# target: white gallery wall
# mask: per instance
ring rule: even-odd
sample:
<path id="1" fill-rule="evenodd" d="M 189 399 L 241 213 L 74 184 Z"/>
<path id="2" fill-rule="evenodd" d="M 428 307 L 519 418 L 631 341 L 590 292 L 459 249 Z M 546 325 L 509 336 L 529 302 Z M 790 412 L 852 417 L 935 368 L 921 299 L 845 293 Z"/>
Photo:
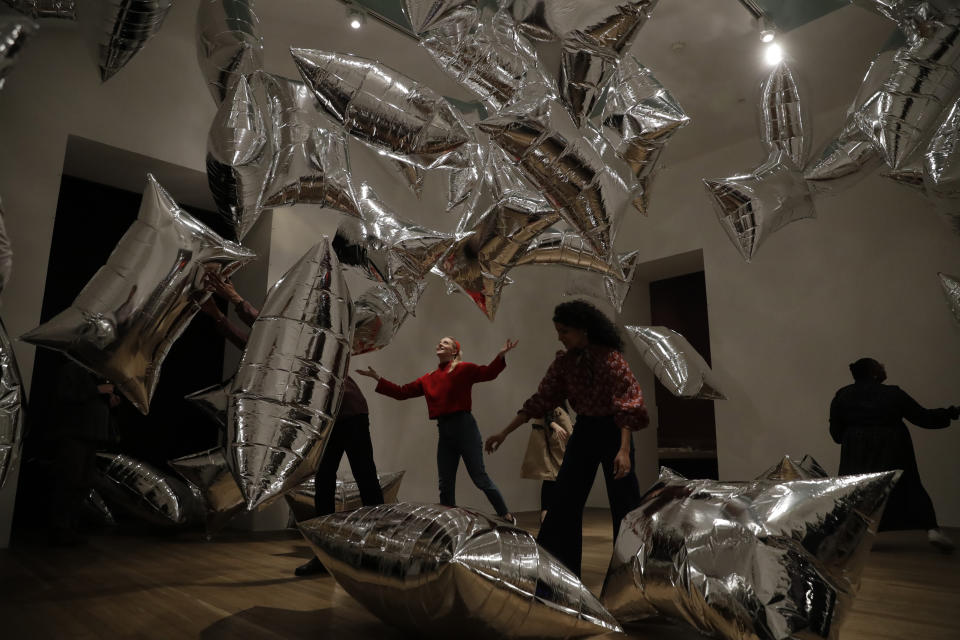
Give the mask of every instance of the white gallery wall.
<path id="1" fill-rule="evenodd" d="M 720 148 L 704 138 L 701 152 L 674 160 L 667 149 L 666 166 L 655 182 L 650 217 L 631 215 L 618 236 L 620 250 L 639 248 L 648 262 L 701 249 L 706 277 L 712 360 L 728 400 L 716 403 L 718 454 L 721 478 L 749 478 L 786 454 L 812 454 L 828 469 L 835 470 L 840 453 L 827 434 L 828 405 L 835 389 L 849 382 L 846 364 L 866 354 L 885 362 L 891 379 L 928 407 L 960 403 L 960 328 L 952 319 L 939 288 L 937 271 L 960 274 L 960 237 L 952 234 L 920 193 L 875 176 L 834 197 L 816 199 L 819 219 L 794 223 L 768 238 L 750 265 L 743 261 L 717 222 L 699 179 L 737 174 L 758 165 L 764 155 L 753 137 Z M 11 336 L 18 336 L 38 324 L 67 136 L 71 135 L 203 172 L 207 130 L 215 109 L 197 67 L 193 31 L 197 0 L 176 2 L 161 33 L 109 82 L 102 84 L 87 41 L 76 25 L 48 20 L 26 46 L 0 94 L 4 152 L 0 157 L 0 190 L 14 251 L 14 271 L 0 309 Z M 443 282 L 434 276 L 418 309 L 388 348 L 356 358 L 356 367 L 371 366 L 396 383 L 409 381 L 434 367 L 433 349 L 440 336 L 453 335 L 463 343 L 467 360 L 487 362 L 508 337 L 521 341 L 500 378 L 474 388 L 474 412 L 485 436 L 503 427 L 535 387 L 558 347 L 550 317 L 573 273 L 559 267 L 523 267 L 510 273 L 515 283 L 505 289 L 496 321 L 491 324 L 466 295 L 446 295 Z M 284 24 L 264 23 L 268 71 L 295 77 L 287 46 L 313 47 L 379 58 L 446 95 L 468 98 L 411 40 L 369 20 L 362 34 L 344 29 L 341 4 L 285 0 L 296 19 Z M 376 463 L 382 471 L 406 469 L 402 499 L 436 501 L 435 434 L 422 399 L 399 402 L 372 393 L 373 380 L 357 378 L 369 398 Z M 324 232 L 336 226 L 335 213 L 299 206 L 267 215 L 253 235 L 266 263 L 237 285 L 253 301 Z M 355 178 L 369 181 L 399 214 L 426 226 L 453 231 L 457 220 L 444 211 L 444 177 L 429 175 L 423 199 L 417 200 L 393 172 L 359 144 L 350 143 Z M 960 525 L 960 502 L 952 468 L 960 443 L 957 425 L 942 432 L 912 429 L 921 475 L 945 525 Z M 528 430 L 520 429 L 485 464 L 513 510 L 537 509 L 540 483 L 518 478 Z M 637 435 L 638 475 L 643 486 L 656 477 L 653 379 L 631 348 L 627 354 L 651 404 L 654 426 Z M 650 321 L 646 281 L 636 281 L 620 321 L 639 325 Z M 856 92 L 855 80 L 848 93 L 814 118 L 817 140 L 824 140 L 842 121 L 842 106 Z M 8 539 L 18 475 L 14 472 L 0 494 L 0 547 Z M 698 139 L 696 104 L 696 87 L 674 91 L 694 119 L 676 138 Z M 457 490 L 461 504 L 487 510 L 486 500 L 461 470 Z M 32 373 L 33 347 L 18 342 L 15 349 L 27 385 Z M 589 504 L 605 503 L 599 482 Z M 747 108 L 729 117 L 753 119 Z M 91 211 L 91 234 L 96 232 L 96 211 Z"/>

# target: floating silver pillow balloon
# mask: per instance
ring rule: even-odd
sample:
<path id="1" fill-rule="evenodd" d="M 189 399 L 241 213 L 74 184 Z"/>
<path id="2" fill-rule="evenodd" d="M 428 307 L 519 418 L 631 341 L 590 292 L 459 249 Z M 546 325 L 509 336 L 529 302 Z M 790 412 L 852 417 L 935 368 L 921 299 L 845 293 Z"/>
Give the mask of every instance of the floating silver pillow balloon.
<path id="1" fill-rule="evenodd" d="M 956 321 L 960 324 L 960 278 L 943 273 L 938 273 L 942 288 L 949 307 Z"/>
<path id="2" fill-rule="evenodd" d="M 16 465 L 22 452 L 25 420 L 24 415 L 25 406 L 23 384 L 12 345 L 2 321 L 0 319 L 0 488 L 3 487 L 8 471 Z"/>
<path id="3" fill-rule="evenodd" d="M 430 88 L 380 63 L 346 54 L 331 53 L 315 50 L 291 48 L 291 53 L 301 74 L 329 116 L 349 133 L 387 155 L 398 160 L 410 162 L 425 169 L 441 167 L 452 152 L 471 139 L 459 118 L 445 99 Z"/>
<path id="4" fill-rule="evenodd" d="M 402 5 L 403 11 L 409 21 L 414 32 L 420 34 L 433 29 L 439 25 L 452 20 L 459 22 L 475 18 L 477 13 L 477 0 L 403 0 Z"/>
<path id="5" fill-rule="evenodd" d="M 960 234 L 960 97 L 951 106 L 927 147 L 924 155 L 923 178 L 926 191 L 933 200 L 938 212 L 945 217 L 956 233 Z"/>
<path id="6" fill-rule="evenodd" d="M 271 137 L 264 116 L 264 110 L 257 101 L 246 77 L 241 75 L 232 83 L 212 122 L 208 138 L 206 165 L 209 186 L 218 210 L 234 227 L 237 240 L 242 240 L 260 217 L 261 209 L 261 198 L 273 158 Z"/>
<path id="7" fill-rule="evenodd" d="M 614 274 L 608 274 L 599 269 L 577 269 L 570 275 L 563 290 L 562 295 L 567 296 L 587 296 L 599 301 L 607 303 L 618 313 L 622 312 L 623 305 L 630 291 L 637 266 L 640 262 L 641 256 L 639 249 L 633 251 L 616 255 L 615 262 L 610 267 Z"/>
<path id="8" fill-rule="evenodd" d="M 193 496 L 185 486 L 174 478 L 145 463 L 123 454 L 98 453 L 96 488 L 109 504 L 120 508 L 131 515 L 148 522 L 162 526 L 186 525 L 196 507 L 192 502 Z"/>
<path id="9" fill-rule="evenodd" d="M 308 520 L 316 517 L 315 496 L 315 478 L 310 478 L 294 489 L 285 493 L 284 497 L 298 522 Z M 358 483 L 354 480 L 343 480 L 337 477 L 334 496 L 335 512 L 350 511 L 357 509 L 363 506 Z M 396 503 L 399 490 L 405 471 L 378 473 L 377 477 L 383 493 L 384 503 Z"/>
<path id="10" fill-rule="evenodd" d="M 890 491 L 901 473 L 897 471 L 863 475 L 779 482 L 764 479 L 750 482 L 721 482 L 710 480 L 688 480 L 664 468 L 659 479 L 622 523 L 604 585 L 601 601 L 624 624 L 660 616 L 693 626 L 699 632 L 731 640 L 785 640 L 789 638 L 820 638 L 836 640 L 859 585 L 859 576 Z"/>
<path id="11" fill-rule="evenodd" d="M 131 60 L 161 28 L 174 0 L 105 0 L 107 7 L 107 17 L 103 28 L 104 32 L 99 47 L 100 54 L 99 58 L 102 81 L 108 80 Z"/>
<path id="12" fill-rule="evenodd" d="M 252 328 L 249 340 L 235 376 L 228 411 L 227 458 L 249 510 L 295 486 L 314 473 L 319 463 L 340 404 L 342 382 L 347 373 L 353 334 L 353 306 L 335 254 L 325 238 L 313 247 L 274 284 Z"/>
<path id="13" fill-rule="evenodd" d="M 812 134 L 806 103 L 801 99 L 799 78 L 786 61 L 780 61 L 762 82 L 760 106 L 761 140 L 769 151 L 779 150 L 784 152 L 797 167 L 803 167 L 809 154 Z"/>
<path id="14" fill-rule="evenodd" d="M 551 230 L 541 234 L 527 246 L 526 251 L 515 261 L 515 265 L 558 265 L 590 271 L 606 276 L 622 279 L 626 278 L 621 259 L 610 262 L 603 260 L 579 234 L 570 230 Z"/>
<path id="15" fill-rule="evenodd" d="M 747 262 L 751 261 L 759 247 L 769 235 L 790 223 L 802 219 L 815 217 L 816 213 L 810 191 L 801 173 L 785 153 L 778 150 L 771 153 L 766 162 L 749 173 L 717 180 L 703 179 L 704 183 L 722 227 Z"/>
<path id="16" fill-rule="evenodd" d="M 8 71 L 12 67 L 24 44 L 38 29 L 38 25 L 25 16 L 17 14 L 1 14 L 0 19 L 0 89 L 3 88 Z"/>
<path id="17" fill-rule="evenodd" d="M 224 382 L 210 386 L 184 396 L 184 398 L 222 428 L 226 428 L 227 409 L 229 402 L 229 390 L 233 382 L 232 378 Z"/>
<path id="18" fill-rule="evenodd" d="M 574 574 L 536 544 L 534 537 L 521 529 L 505 526 L 487 516 L 461 508 L 401 503 L 356 509 L 299 523 L 299 528 L 319 558 L 346 591 L 386 623 L 419 637 L 444 638 L 573 638 L 620 630 L 618 625 Z"/>
<path id="19" fill-rule="evenodd" d="M 61 351 L 101 377 L 108 378 L 142 413 L 147 413 L 165 355 L 208 297 L 204 276 L 210 271 L 227 277 L 256 256 L 238 244 L 225 240 L 181 209 L 150 174 L 137 219 L 120 240 L 105 265 L 93 276 L 68 309 L 21 337 L 27 342 Z"/>
<path id="20" fill-rule="evenodd" d="M 244 498 L 228 466 L 222 446 L 168 461 L 168 465 L 192 486 L 197 488 L 205 506 L 206 518 L 206 530 L 209 535 L 219 530 L 234 516 L 243 511 L 245 504 Z"/>
<path id="21" fill-rule="evenodd" d="M 620 63 L 611 83 L 602 113 L 603 133 L 614 147 L 616 154 L 629 165 L 641 188 L 638 210 L 646 216 L 649 208 L 649 193 L 659 157 L 670 138 L 676 131 L 688 124 L 690 119 L 676 100 L 656 79 L 649 70 L 633 57 L 628 55 Z"/>
<path id="22" fill-rule="evenodd" d="M 200 68 L 215 101 L 218 105 L 224 100 L 230 86 L 237 76 L 250 74 L 263 68 L 263 40 L 260 34 L 260 22 L 254 11 L 254 0 L 199 0 L 196 24 L 197 52 Z"/>
<path id="23" fill-rule="evenodd" d="M 75 0 L 5 0 L 5 2 L 13 8 L 35 19 L 44 18 L 57 18 L 77 20 L 77 12 Z"/>
<path id="24" fill-rule="evenodd" d="M 798 462 L 786 454 L 781 461 L 758 476 L 756 480 L 766 480 L 782 482 L 797 480 L 803 480 L 828 477 L 829 475 L 812 456 L 806 455 Z"/>
<path id="25" fill-rule="evenodd" d="M 352 355 L 357 355 L 381 349 L 389 344 L 402 324 L 409 316 L 404 304 L 391 287 L 387 285 L 377 285 L 360 295 L 355 301 L 354 324 L 354 333 L 352 349 Z M 411 299 L 406 303 L 416 305 Z"/>
<path id="26" fill-rule="evenodd" d="M 656 326 L 634 326 L 628 325 L 624 328 L 634 344 L 638 349 L 645 363 L 658 379 L 673 395 L 683 398 L 716 400 L 726 398 L 717 388 L 710 367 L 692 345 L 680 334 L 666 327 Z"/>

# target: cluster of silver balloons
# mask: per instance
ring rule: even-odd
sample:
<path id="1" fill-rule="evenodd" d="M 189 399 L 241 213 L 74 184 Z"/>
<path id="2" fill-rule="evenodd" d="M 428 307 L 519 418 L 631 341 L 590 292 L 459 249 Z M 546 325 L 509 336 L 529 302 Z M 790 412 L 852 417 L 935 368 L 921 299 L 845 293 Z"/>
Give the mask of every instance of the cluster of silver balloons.
<path id="1" fill-rule="evenodd" d="M 688 480 L 664 467 L 657 482 L 644 496 L 640 506 L 623 520 L 600 600 L 623 625 L 660 616 L 691 625 L 700 632 L 731 640 L 815 637 L 835 640 L 858 588 L 859 578 L 882 512 L 900 471 L 841 477 L 824 477 L 815 461 L 784 461 L 756 480 L 748 482 Z"/>

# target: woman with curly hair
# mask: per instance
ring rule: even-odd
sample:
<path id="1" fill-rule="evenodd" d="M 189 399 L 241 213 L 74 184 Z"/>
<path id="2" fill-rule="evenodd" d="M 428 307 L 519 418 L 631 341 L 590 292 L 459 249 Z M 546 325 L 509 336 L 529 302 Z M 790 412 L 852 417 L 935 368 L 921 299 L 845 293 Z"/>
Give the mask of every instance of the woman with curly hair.
<path id="1" fill-rule="evenodd" d="M 581 567 L 583 510 L 598 467 L 602 466 L 609 499 L 615 539 L 624 515 L 639 505 L 640 493 L 638 482 L 632 471 L 634 454 L 631 433 L 648 426 L 649 420 L 640 388 L 622 354 L 623 342 L 614 324 L 594 306 L 579 300 L 560 304 L 555 309 L 553 319 L 558 338 L 566 349 L 559 351 L 539 385 L 538 391 L 525 402 L 515 418 L 499 433 L 489 437 L 486 442 L 487 453 L 495 451 L 510 433 L 533 417 L 542 415 L 567 399 L 578 416 L 556 479 L 555 494 L 558 498 L 548 511 L 540 529 L 538 542 L 579 576 Z"/>

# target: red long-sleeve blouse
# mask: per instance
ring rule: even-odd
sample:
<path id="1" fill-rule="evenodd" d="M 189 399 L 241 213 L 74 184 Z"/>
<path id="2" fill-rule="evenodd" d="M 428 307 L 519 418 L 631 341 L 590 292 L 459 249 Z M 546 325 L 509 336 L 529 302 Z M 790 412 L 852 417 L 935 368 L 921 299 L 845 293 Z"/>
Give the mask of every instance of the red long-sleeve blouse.
<path id="1" fill-rule="evenodd" d="M 536 393 L 525 402 L 521 410 L 529 416 L 540 416 L 560 405 L 566 398 L 577 413 L 588 416 L 613 416 L 616 424 L 621 428 L 639 430 L 649 425 L 649 419 L 644 403 L 641 389 L 622 354 L 614 349 L 598 345 L 590 345 L 585 348 L 567 351 L 558 351 L 555 359 L 548 369 Z"/>
<path id="2" fill-rule="evenodd" d="M 456 365 L 452 371 L 448 371 L 449 363 L 442 363 L 433 371 L 407 384 L 401 386 L 381 377 L 375 390 L 379 393 L 400 400 L 421 396 L 425 397 L 430 419 L 435 419 L 441 416 L 460 411 L 470 411 L 472 407 L 471 387 L 476 383 L 495 379 L 506 366 L 505 358 L 499 354 L 489 365 L 479 365 L 468 362 L 462 362 Z"/>

